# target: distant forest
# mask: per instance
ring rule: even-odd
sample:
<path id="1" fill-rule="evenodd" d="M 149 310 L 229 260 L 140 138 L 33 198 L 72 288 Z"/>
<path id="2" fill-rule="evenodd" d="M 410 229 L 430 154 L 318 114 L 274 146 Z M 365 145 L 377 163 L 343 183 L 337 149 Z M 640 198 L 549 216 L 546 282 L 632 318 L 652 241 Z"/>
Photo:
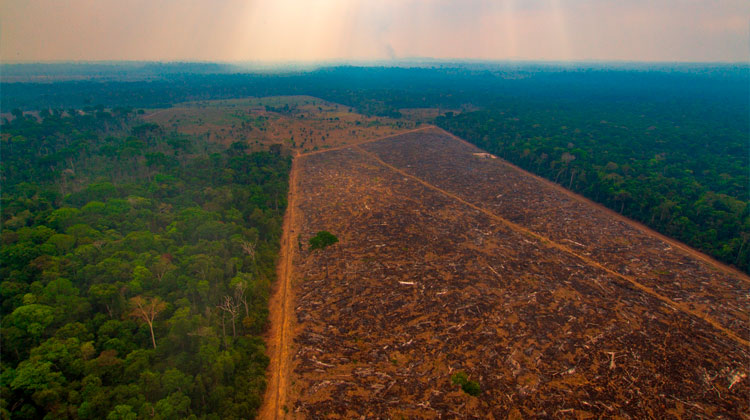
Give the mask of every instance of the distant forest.
<path id="1" fill-rule="evenodd" d="M 179 102 L 253 96 L 288 95 L 310 95 L 355 107 L 364 114 L 398 115 L 400 108 L 430 107 L 457 108 L 462 106 L 483 107 L 508 101 L 553 102 L 582 101 L 609 103 L 623 102 L 672 104 L 679 107 L 679 102 L 708 103 L 722 102 L 734 107 L 738 113 L 747 109 L 750 69 L 747 65 L 651 64 L 585 65 L 464 63 L 402 68 L 380 67 L 327 67 L 309 71 L 241 73 L 226 66 L 206 64 L 153 64 L 137 67 L 132 64 L 111 65 L 15 64 L 0 65 L 0 91 L 0 107 L 5 113 L 15 108 L 26 110 L 80 108 L 99 105 L 151 108 L 168 107 Z M 26 73 L 46 82 L 7 82 Z"/>
<path id="2" fill-rule="evenodd" d="M 15 118 L 2 124 L 2 248 L 0 255 L 2 338 L 0 417 L 21 419 L 54 418 L 108 419 L 161 418 L 245 419 L 254 417 L 261 403 L 268 361 L 262 336 L 268 320 L 267 299 L 274 276 L 291 159 L 272 152 L 248 152 L 242 143 L 225 149 L 201 139 L 165 133 L 156 125 L 139 123 L 131 109 L 117 108 L 110 111 L 98 110 L 42 111 L 39 119 L 16 112 Z"/>

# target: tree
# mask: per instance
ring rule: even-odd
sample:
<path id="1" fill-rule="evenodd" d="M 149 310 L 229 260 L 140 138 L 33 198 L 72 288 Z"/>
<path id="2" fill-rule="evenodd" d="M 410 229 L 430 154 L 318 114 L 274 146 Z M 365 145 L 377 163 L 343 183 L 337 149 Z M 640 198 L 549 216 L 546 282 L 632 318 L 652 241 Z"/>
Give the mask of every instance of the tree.
<path id="1" fill-rule="evenodd" d="M 243 281 L 239 281 L 234 285 L 235 291 L 235 298 L 239 304 L 241 302 L 245 309 L 246 319 L 251 315 L 249 313 L 248 298 L 246 293 L 247 289 L 247 284 Z"/>
<path id="2" fill-rule="evenodd" d="M 35 340 L 39 339 L 47 328 L 54 320 L 54 312 L 52 307 L 46 305 L 34 304 L 19 306 L 9 317 L 9 325 L 14 326 L 25 332 Z"/>
<path id="3" fill-rule="evenodd" d="M 244 252 L 251 257 L 253 261 L 255 261 L 256 249 L 256 242 L 246 241 L 242 241 L 241 246 Z"/>
<path id="4" fill-rule="evenodd" d="M 310 238 L 309 243 L 311 251 L 320 249 L 321 250 L 325 249 L 325 248 L 338 242 L 339 241 L 337 237 L 331 233 L 327 231 L 319 231 L 314 237 Z"/>
<path id="5" fill-rule="evenodd" d="M 113 310 L 114 304 L 119 296 L 118 291 L 116 286 L 112 284 L 102 283 L 92 285 L 89 289 L 89 293 L 90 299 L 97 304 L 105 307 L 108 314 L 111 319 L 114 315 Z"/>
<path id="6" fill-rule="evenodd" d="M 128 405 L 118 405 L 107 415 L 107 420 L 135 420 L 138 416 L 132 411 L 132 407 Z"/>
<path id="7" fill-rule="evenodd" d="M 233 297 L 226 295 L 220 305 L 217 305 L 217 308 L 225 312 L 229 313 L 231 318 L 232 322 L 233 337 L 236 337 L 236 331 L 235 320 L 239 313 L 240 308 L 240 304 L 238 300 Z M 241 290 L 237 288 L 238 292 Z M 223 315 L 222 317 L 222 324 L 223 322 Z"/>
<path id="8" fill-rule="evenodd" d="M 319 250 L 323 250 L 329 246 L 339 242 L 338 238 L 330 232 L 326 231 L 319 231 L 315 236 L 309 239 L 309 250 L 312 251 Z M 328 265 L 326 259 L 325 263 L 326 277 L 328 277 Z"/>
<path id="9" fill-rule="evenodd" d="M 175 266 L 173 265 L 168 257 L 163 256 L 153 265 L 151 270 L 158 280 L 160 283 L 166 274 L 171 271 L 175 269 Z M 137 274 L 138 266 L 133 274 Z M 142 274 L 146 274 L 145 272 Z"/>
<path id="10" fill-rule="evenodd" d="M 129 300 L 133 308 L 130 315 L 135 318 L 142 320 L 149 325 L 153 347 L 155 350 L 156 346 L 153 325 L 154 320 L 158 314 L 166 308 L 167 304 L 158 297 L 150 298 L 144 298 L 141 296 L 137 296 Z"/>

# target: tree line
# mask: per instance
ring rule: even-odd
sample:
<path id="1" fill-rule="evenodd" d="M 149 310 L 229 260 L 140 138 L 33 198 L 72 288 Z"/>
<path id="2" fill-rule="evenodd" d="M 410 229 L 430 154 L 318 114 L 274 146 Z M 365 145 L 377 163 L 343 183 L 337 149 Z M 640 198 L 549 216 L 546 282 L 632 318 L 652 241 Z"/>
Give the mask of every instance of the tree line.
<path id="1" fill-rule="evenodd" d="M 436 119 L 438 125 L 515 164 L 587 197 L 747 272 L 750 268 L 750 207 L 748 203 L 748 134 L 747 115 L 733 105 L 713 103 L 711 109 L 699 101 L 625 104 L 615 102 L 591 103 L 569 99 L 567 103 L 536 104 L 507 102 L 478 111 L 455 115 L 449 113 Z"/>

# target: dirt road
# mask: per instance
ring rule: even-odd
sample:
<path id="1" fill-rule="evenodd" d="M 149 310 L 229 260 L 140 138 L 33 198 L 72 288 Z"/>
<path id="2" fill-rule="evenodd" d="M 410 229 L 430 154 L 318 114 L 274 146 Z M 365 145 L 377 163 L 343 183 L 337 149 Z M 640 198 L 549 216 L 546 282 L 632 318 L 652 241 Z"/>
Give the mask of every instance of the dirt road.
<path id="1" fill-rule="evenodd" d="M 143 119 L 149 119 L 155 116 L 160 114 L 171 110 L 173 108 L 167 108 L 157 111 L 153 112 L 149 114 L 145 115 L 142 116 Z"/>
<path id="2" fill-rule="evenodd" d="M 293 308 L 293 290 L 292 286 L 293 270 L 293 260 L 295 252 L 295 241 L 296 223 L 295 212 L 297 195 L 296 191 L 298 185 L 297 178 L 299 161 L 296 157 L 292 163 L 289 180 L 288 203 L 282 226 L 283 230 L 279 263 L 277 267 L 277 276 L 276 287 L 269 303 L 271 325 L 266 341 L 270 358 L 270 363 L 267 374 L 268 383 L 262 406 L 259 413 L 259 419 L 273 419 L 284 418 L 289 374 L 290 348 L 292 328 Z"/>
<path id="3" fill-rule="evenodd" d="M 349 143 L 339 146 L 318 150 L 305 153 L 298 155 L 298 157 L 303 157 L 339 150 L 346 148 L 352 147 L 375 142 L 411 133 L 413 133 L 425 130 L 433 130 L 437 127 L 429 125 L 417 128 L 373 139 L 356 142 Z"/>

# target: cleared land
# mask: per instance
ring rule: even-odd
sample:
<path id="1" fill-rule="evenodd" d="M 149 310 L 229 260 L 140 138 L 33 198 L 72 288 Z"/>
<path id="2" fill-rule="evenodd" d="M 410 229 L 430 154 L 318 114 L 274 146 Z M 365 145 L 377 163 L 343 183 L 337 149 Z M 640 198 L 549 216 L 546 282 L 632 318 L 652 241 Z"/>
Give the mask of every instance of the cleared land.
<path id="1" fill-rule="evenodd" d="M 323 228 L 339 236 L 341 243 L 323 252 L 309 253 L 304 245 L 295 251 L 292 273 L 295 323 L 287 407 L 291 418 L 438 418 L 442 417 L 515 418 L 538 416 L 565 418 L 609 417 L 748 418 L 748 329 L 749 279 L 681 247 L 488 155 L 437 129 L 427 129 L 364 144 L 298 157 L 295 211 L 299 221 L 299 245 Z M 482 385 L 479 397 L 468 396 L 451 383 L 451 376 L 460 370 Z"/>
<path id="2" fill-rule="evenodd" d="M 348 143 L 371 140 L 414 127 L 415 122 L 379 117 L 369 117 L 356 113 L 348 107 L 309 96 L 283 96 L 194 102 L 178 104 L 171 108 L 147 111 L 143 119 L 184 134 L 206 136 L 209 140 L 227 145 L 237 141 L 246 143 L 251 147 L 265 148 L 270 144 L 282 144 L 285 148 L 303 152 L 325 149 Z"/>

